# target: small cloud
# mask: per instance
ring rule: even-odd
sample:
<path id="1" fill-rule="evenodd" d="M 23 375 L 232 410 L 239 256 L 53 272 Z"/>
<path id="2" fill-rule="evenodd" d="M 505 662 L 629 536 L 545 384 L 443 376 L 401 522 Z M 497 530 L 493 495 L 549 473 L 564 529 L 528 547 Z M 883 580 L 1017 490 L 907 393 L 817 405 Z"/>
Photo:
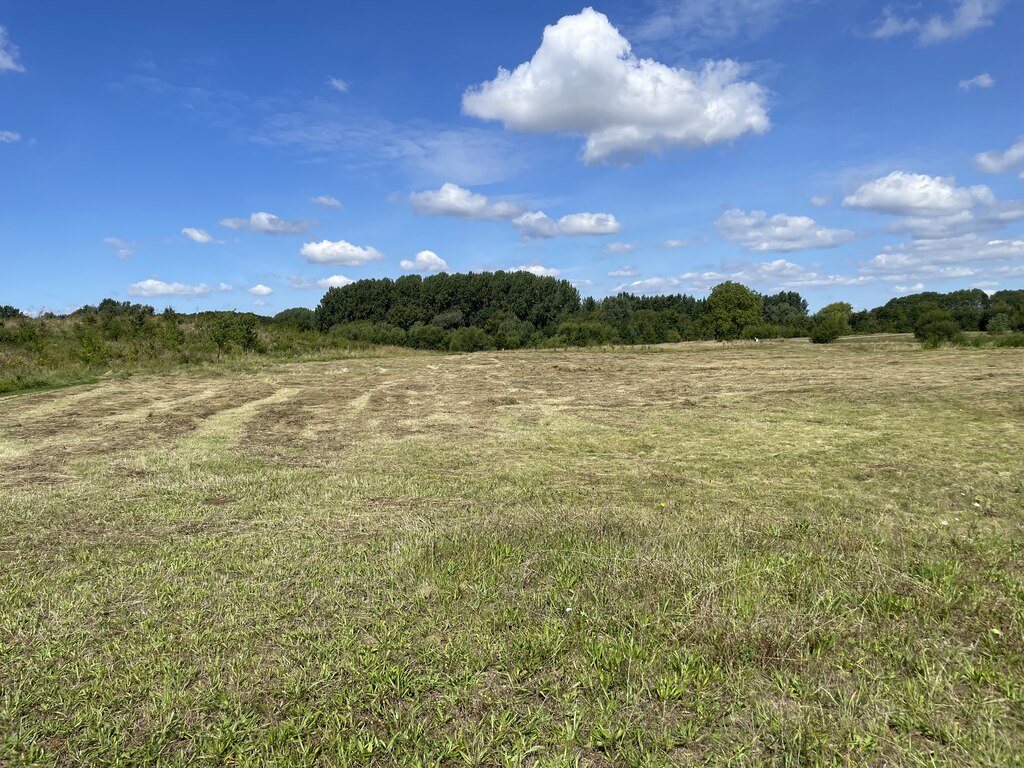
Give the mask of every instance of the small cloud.
<path id="1" fill-rule="evenodd" d="M 148 279 L 133 284 L 128 287 L 128 293 L 133 296 L 148 297 L 173 296 L 201 297 L 215 291 L 230 291 L 233 287 L 221 282 L 215 289 L 204 283 L 196 285 L 183 284 L 175 282 L 169 283 L 153 279 Z"/>
<path id="2" fill-rule="evenodd" d="M 917 293 L 925 290 L 925 285 L 919 282 L 909 286 L 898 286 L 900 285 L 893 286 L 893 293 L 902 294 Z"/>
<path id="3" fill-rule="evenodd" d="M 559 234 L 558 223 L 549 217 L 542 211 L 528 211 L 515 218 L 512 222 L 517 228 L 523 238 L 552 238 Z"/>
<path id="4" fill-rule="evenodd" d="M 103 243 L 112 248 L 116 257 L 120 259 L 127 259 L 134 255 L 136 248 L 135 243 L 128 243 L 117 237 L 108 237 L 103 239 Z"/>
<path id="5" fill-rule="evenodd" d="M 210 234 L 203 229 L 187 227 L 181 230 L 184 235 L 194 242 L 202 244 L 217 243 L 222 243 L 222 241 L 215 240 Z"/>
<path id="6" fill-rule="evenodd" d="M 973 78 L 959 81 L 959 87 L 961 90 L 968 91 L 974 88 L 980 88 L 985 89 L 992 88 L 995 84 L 995 80 L 987 73 L 983 73 Z"/>
<path id="7" fill-rule="evenodd" d="M 673 239 L 663 241 L 660 245 L 661 248 L 666 249 L 676 249 L 689 247 L 706 244 L 708 240 L 706 236 L 701 236 L 685 240 Z"/>
<path id="8" fill-rule="evenodd" d="M 360 266 L 383 258 L 383 254 L 371 247 L 360 247 L 343 240 L 339 241 L 324 240 L 320 242 L 311 242 L 303 245 L 300 252 L 310 263 L 340 264 L 346 266 Z"/>
<path id="9" fill-rule="evenodd" d="M 290 276 L 288 280 L 289 287 L 292 289 L 301 290 L 315 287 L 314 283 L 304 278 L 297 276 Z"/>
<path id="10" fill-rule="evenodd" d="M 621 243 L 617 242 L 606 245 L 603 250 L 605 253 L 615 255 L 622 255 L 635 252 L 638 248 L 637 244 L 629 243 Z"/>
<path id="11" fill-rule="evenodd" d="M 974 159 L 974 164 L 977 170 L 986 173 L 1004 173 L 1024 164 L 1024 136 L 1011 147 L 1004 152 L 990 151 L 977 154 Z"/>
<path id="12" fill-rule="evenodd" d="M 813 206 L 818 207 L 824 207 L 830 204 L 831 198 L 827 196 L 821 196 L 815 195 L 810 198 L 809 201 Z"/>
<path id="13" fill-rule="evenodd" d="M 522 211 L 522 207 L 506 202 L 491 202 L 487 197 L 449 182 L 442 185 L 440 189 L 412 193 L 409 197 L 410 206 L 415 213 L 423 215 L 442 216 L 452 216 L 463 219 L 489 221 L 510 220 L 516 218 Z"/>
<path id="14" fill-rule="evenodd" d="M 994 16 L 1001 10 L 1005 0 L 956 0 L 951 17 L 934 16 L 925 21 L 914 18 L 899 18 L 891 8 L 886 8 L 871 35 L 877 39 L 887 39 L 909 33 L 917 33 L 919 45 L 928 45 L 958 38 L 978 29 L 992 26 Z"/>
<path id="15" fill-rule="evenodd" d="M 317 281 L 317 285 L 324 288 L 339 288 L 354 283 L 355 281 L 343 275 L 334 275 Z"/>
<path id="16" fill-rule="evenodd" d="M 14 131 L 2 130 L 0 133 L 0 143 L 18 143 L 22 138 L 20 133 Z"/>
<path id="17" fill-rule="evenodd" d="M 5 72 L 26 72 L 25 68 L 18 60 L 20 52 L 18 47 L 9 40 L 5 27 L 0 26 L 0 73 Z"/>
<path id="18" fill-rule="evenodd" d="M 638 277 L 639 273 L 634 266 L 630 265 L 607 273 L 609 277 L 621 278 Z"/>
<path id="19" fill-rule="evenodd" d="M 570 236 L 583 236 L 616 234 L 621 230 L 621 226 L 614 215 L 606 213 L 578 213 L 564 216 L 559 220 L 559 228 L 562 234 Z"/>
<path id="20" fill-rule="evenodd" d="M 261 284 L 258 284 L 247 290 L 249 294 L 260 296 L 267 296 L 273 293 L 273 289 L 265 285 Z"/>
<path id="21" fill-rule="evenodd" d="M 527 272 L 540 277 L 547 277 L 545 276 L 557 277 L 561 274 L 560 270 L 553 268 L 548 268 L 541 265 L 524 265 L 508 270 L 512 272 Z"/>
<path id="22" fill-rule="evenodd" d="M 843 206 L 880 213 L 913 216 L 930 216 L 954 213 L 964 210 L 980 202 L 993 202 L 994 196 L 990 189 L 984 186 L 976 186 L 968 188 L 957 187 L 953 178 L 935 177 L 927 175 L 895 171 L 886 176 L 865 183 L 843 200 Z"/>
<path id="23" fill-rule="evenodd" d="M 328 195 L 320 195 L 310 199 L 312 203 L 321 207 L 329 209 L 341 209 L 343 206 L 341 202 L 332 196 Z"/>
<path id="24" fill-rule="evenodd" d="M 345 80 L 331 76 L 327 80 L 327 85 L 334 90 L 341 93 L 345 93 L 349 92 L 349 85 Z"/>
<path id="25" fill-rule="evenodd" d="M 262 300 L 259 299 L 251 301 L 251 305 L 261 307 L 269 306 L 269 302 Z"/>
<path id="26" fill-rule="evenodd" d="M 441 272 L 448 269 L 447 263 L 434 252 L 429 250 L 423 250 L 418 252 L 413 260 L 401 260 L 400 267 L 404 270 L 418 272 Z"/>
<path id="27" fill-rule="evenodd" d="M 615 290 L 618 292 L 627 291 L 631 293 L 643 295 L 655 295 L 668 293 L 678 288 L 682 285 L 682 281 L 678 278 L 670 277 L 656 277 L 621 285 Z"/>
<path id="28" fill-rule="evenodd" d="M 569 280 L 570 284 L 577 288 L 589 287 L 593 286 L 593 281 L 588 279 L 577 279 L 573 280 Z"/>
<path id="29" fill-rule="evenodd" d="M 284 220 L 273 214 L 263 212 L 251 213 L 250 218 L 229 218 L 221 219 L 219 223 L 223 226 L 236 231 L 247 230 L 257 233 L 272 235 L 297 235 L 304 234 L 320 222 L 313 220 L 302 220 L 290 221 Z"/>
<path id="30" fill-rule="evenodd" d="M 732 209 L 723 214 L 715 223 L 724 238 L 739 243 L 746 249 L 753 252 L 773 251 L 787 253 L 801 250 L 834 248 L 854 239 L 853 231 L 842 229 L 832 229 L 819 225 L 809 217 L 778 214 L 769 217 L 764 211 L 745 212 L 738 209 Z"/>

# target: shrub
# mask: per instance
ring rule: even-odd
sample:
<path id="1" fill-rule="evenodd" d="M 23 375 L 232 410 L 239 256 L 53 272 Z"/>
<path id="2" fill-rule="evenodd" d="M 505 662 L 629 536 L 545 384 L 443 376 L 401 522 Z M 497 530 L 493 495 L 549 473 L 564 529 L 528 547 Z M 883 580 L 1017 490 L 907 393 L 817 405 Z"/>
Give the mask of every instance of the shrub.
<path id="1" fill-rule="evenodd" d="M 437 326 L 419 323 L 412 326 L 407 333 L 407 343 L 414 348 L 428 350 L 447 350 L 450 342 L 450 333 Z"/>
<path id="2" fill-rule="evenodd" d="M 1007 333 L 1011 330 L 1011 323 L 1009 315 L 1005 313 L 1000 313 L 992 317 L 989 322 L 987 329 L 991 335 L 1001 335 Z"/>
<path id="3" fill-rule="evenodd" d="M 315 329 L 316 325 L 316 319 L 315 312 L 310 309 L 302 307 L 297 307 L 284 310 L 275 315 L 272 320 L 275 325 L 279 325 L 291 328 L 300 331 L 311 331 Z"/>
<path id="4" fill-rule="evenodd" d="M 924 312 L 915 325 L 914 334 L 916 338 L 928 345 L 935 346 L 943 342 L 953 341 L 961 337 L 961 328 L 950 312 L 939 309 L 935 309 Z"/>
<path id="5" fill-rule="evenodd" d="M 472 352 L 485 350 L 492 347 L 492 339 L 481 329 L 474 326 L 469 326 L 456 329 L 451 335 L 449 350 L 453 352 Z"/>
<path id="6" fill-rule="evenodd" d="M 848 327 L 843 317 L 836 313 L 825 313 L 817 316 L 812 327 L 810 338 L 813 343 L 820 344 L 825 344 L 832 343 L 841 336 L 848 332 Z"/>

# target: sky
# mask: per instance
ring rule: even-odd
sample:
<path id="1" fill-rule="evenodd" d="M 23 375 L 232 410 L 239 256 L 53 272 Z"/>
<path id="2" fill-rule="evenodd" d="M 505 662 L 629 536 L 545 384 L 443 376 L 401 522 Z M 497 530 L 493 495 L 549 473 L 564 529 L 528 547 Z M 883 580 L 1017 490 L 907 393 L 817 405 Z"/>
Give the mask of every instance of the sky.
<path id="1" fill-rule="evenodd" d="M 573 281 L 583 295 L 706 293 L 717 283 L 733 279 L 764 293 L 799 290 L 814 308 L 842 299 L 862 309 L 922 290 L 1024 288 L 1024 0 L 626 0 L 585 5 L 554 0 L 343 3 L 315 2 L 0 0 L 0 304 L 61 313 L 109 297 L 183 310 L 232 309 L 270 314 L 295 306 L 315 307 L 326 288 L 362 278 L 520 268 Z"/>

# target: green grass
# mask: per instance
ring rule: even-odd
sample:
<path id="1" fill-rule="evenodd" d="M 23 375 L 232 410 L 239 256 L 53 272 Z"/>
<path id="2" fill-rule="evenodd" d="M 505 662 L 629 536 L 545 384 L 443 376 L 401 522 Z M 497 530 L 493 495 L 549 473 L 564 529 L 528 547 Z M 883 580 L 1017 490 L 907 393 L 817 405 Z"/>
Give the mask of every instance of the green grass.
<path id="1" fill-rule="evenodd" d="M 839 344 L 693 344 L 647 349 L 422 355 L 266 366 L 221 374 L 140 376 L 0 400 L 0 765 L 533 765 L 1016 765 L 1024 762 L 1024 351 L 945 349 L 845 340 Z"/>

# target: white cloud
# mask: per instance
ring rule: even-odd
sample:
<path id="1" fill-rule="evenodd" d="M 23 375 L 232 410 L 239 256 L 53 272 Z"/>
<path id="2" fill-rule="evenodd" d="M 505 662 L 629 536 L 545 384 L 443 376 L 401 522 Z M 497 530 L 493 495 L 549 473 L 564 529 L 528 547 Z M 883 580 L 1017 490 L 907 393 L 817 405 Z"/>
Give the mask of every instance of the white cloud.
<path id="1" fill-rule="evenodd" d="M 977 154 L 974 159 L 975 167 L 980 171 L 986 173 L 1006 173 L 1017 167 L 1024 166 L 1024 136 L 1012 146 L 1004 152 L 990 151 Z"/>
<path id="2" fill-rule="evenodd" d="M 453 216 L 464 219 L 493 221 L 514 219 L 522 213 L 522 207 L 506 202 L 491 202 L 486 196 L 472 192 L 454 183 L 444 183 L 440 189 L 413 193 L 409 197 L 410 205 L 414 212 L 422 215 Z"/>
<path id="3" fill-rule="evenodd" d="M 262 284 L 258 284 L 248 289 L 248 293 L 258 296 L 267 296 L 273 294 L 273 289 L 268 286 Z"/>
<path id="4" fill-rule="evenodd" d="M 639 273 L 634 266 L 630 265 L 612 271 L 608 273 L 608 277 L 624 278 L 639 276 Z"/>
<path id="5" fill-rule="evenodd" d="M 448 267 L 447 263 L 434 252 L 429 250 L 423 250 L 418 252 L 413 260 L 402 260 L 399 265 L 403 270 L 419 272 L 439 272 L 446 271 Z"/>
<path id="6" fill-rule="evenodd" d="M 1018 261 L 1024 259 L 1024 239 L 988 239 L 972 232 L 954 237 L 914 240 L 894 246 L 889 246 L 859 269 L 864 274 L 890 274 L 908 280 L 920 277 L 963 277 L 975 274 L 974 268 L 965 265 L 1005 261 Z"/>
<path id="7" fill-rule="evenodd" d="M 341 93 L 347 93 L 349 90 L 349 85 L 345 80 L 331 76 L 329 76 L 327 82 L 328 86 L 334 90 Z"/>
<path id="8" fill-rule="evenodd" d="M 684 240 L 676 239 L 672 239 L 664 241 L 659 246 L 664 249 L 677 249 L 706 244 L 708 241 L 707 237 L 703 236 L 693 238 Z"/>
<path id="9" fill-rule="evenodd" d="M 631 162 L 672 147 L 698 148 L 731 141 L 748 132 L 762 134 L 770 128 L 763 87 L 740 79 L 743 67 L 730 60 L 708 62 L 699 73 L 672 67 L 650 59 L 637 59 L 628 42 L 604 15 L 586 7 L 579 15 L 566 16 L 545 29 L 542 43 L 532 58 L 511 72 L 500 68 L 496 78 L 464 92 L 462 112 L 479 118 L 500 121 L 509 129 L 537 133 L 551 132 L 587 135 L 583 158 L 588 163 Z"/>
<path id="10" fill-rule="evenodd" d="M 221 225 L 233 230 L 249 230 L 253 232 L 271 235 L 299 235 L 304 234 L 311 228 L 315 226 L 320 222 L 309 220 L 286 221 L 273 214 L 264 212 L 251 213 L 250 218 L 226 218 L 219 221 Z"/>
<path id="11" fill-rule="evenodd" d="M 844 200 L 844 205 L 883 214 L 903 216 L 888 225 L 887 229 L 892 232 L 908 234 L 917 239 L 946 239 L 968 234 L 1001 229 L 1010 223 L 1024 219 L 1024 201 L 999 201 L 988 186 L 956 187 L 954 179 L 899 172 L 893 172 L 887 176 L 864 184 Z M 986 158 L 993 168 L 997 165 L 994 159 Z"/>
<path id="12" fill-rule="evenodd" d="M 559 269 L 545 267 L 541 265 L 523 265 L 514 268 L 508 271 L 515 272 L 528 272 L 537 276 L 544 277 L 548 276 L 557 277 L 562 273 Z"/>
<path id="13" fill-rule="evenodd" d="M 856 286 L 873 282 L 874 278 L 869 276 L 832 275 L 815 272 L 803 266 L 784 259 L 778 259 L 770 262 L 758 262 L 736 272 L 726 275 L 724 279 L 729 279 L 747 283 L 766 285 L 774 287 L 791 289 L 836 286 Z"/>
<path id="14" fill-rule="evenodd" d="M 259 307 L 264 307 L 270 305 L 270 303 L 264 300 L 256 299 L 251 302 L 251 305 Z"/>
<path id="15" fill-rule="evenodd" d="M 303 245 L 300 252 L 308 261 L 314 263 L 337 264 L 348 266 L 360 266 L 383 258 L 383 254 L 371 247 L 360 247 L 343 240 L 339 241 L 324 240 L 319 242 L 311 242 Z"/>
<path id="16" fill-rule="evenodd" d="M 173 282 L 169 283 L 153 279 L 148 279 L 133 284 L 128 287 L 128 295 L 146 297 L 173 296 L 185 296 L 198 297 L 205 296 L 214 291 L 231 291 L 232 287 L 222 282 L 215 288 L 203 283 L 196 285 L 191 285 Z"/>
<path id="17" fill-rule="evenodd" d="M 183 234 L 194 242 L 202 244 L 217 243 L 221 242 L 214 239 L 208 232 L 203 229 L 188 227 L 181 229 Z"/>
<path id="18" fill-rule="evenodd" d="M 18 132 L 7 130 L 2 130 L 0 133 L 0 143 L 15 143 L 20 141 L 22 137 Z"/>
<path id="19" fill-rule="evenodd" d="M 9 40 L 5 27 L 0 26 L 0 72 L 10 71 L 13 72 L 26 72 L 25 68 L 18 60 L 20 51 L 18 47 Z"/>
<path id="20" fill-rule="evenodd" d="M 628 292 L 643 295 L 654 295 L 672 292 L 678 292 L 677 290 L 682 284 L 682 279 L 671 277 L 655 277 L 620 285 L 616 288 L 616 292 Z"/>
<path id="21" fill-rule="evenodd" d="M 117 237 L 105 237 L 102 242 L 112 248 L 116 257 L 120 259 L 126 259 L 131 257 L 135 253 L 136 247 L 136 243 L 129 243 Z"/>
<path id="22" fill-rule="evenodd" d="M 524 213 L 514 219 L 512 223 L 518 228 L 522 238 L 549 238 L 557 236 L 559 232 L 558 223 L 549 217 L 542 211 Z"/>
<path id="23" fill-rule="evenodd" d="M 512 222 L 519 230 L 523 238 L 551 238 L 559 235 L 570 236 L 600 236 L 614 234 L 621 230 L 621 226 L 614 215 L 606 213 L 590 213 L 584 212 L 563 216 L 557 222 L 549 217 L 542 211 L 528 211 L 516 217 Z"/>
<path id="24" fill-rule="evenodd" d="M 318 195 L 310 199 L 312 203 L 321 207 L 331 209 L 341 209 L 343 206 L 341 202 L 332 196 L 328 195 Z"/>
<path id="25" fill-rule="evenodd" d="M 622 228 L 614 215 L 606 213 L 588 213 L 584 212 L 564 216 L 559 219 L 559 229 L 562 234 L 569 236 L 598 236 L 618 233 Z"/>
<path id="26" fill-rule="evenodd" d="M 918 293 L 925 290 L 925 285 L 919 281 L 918 283 L 908 286 L 901 286 L 897 285 L 893 286 L 893 293 L 900 294 Z"/>
<path id="27" fill-rule="evenodd" d="M 633 243 L 618 243 L 610 243 L 604 247 L 603 251 L 608 254 L 621 255 L 635 252 L 639 247 Z"/>
<path id="28" fill-rule="evenodd" d="M 966 188 L 955 186 L 955 179 L 896 171 L 885 177 L 863 184 L 852 194 L 844 198 L 843 204 L 848 207 L 893 215 L 920 216 L 946 215 L 967 209 L 978 203 L 994 203 L 994 195 L 988 187 L 982 185 Z"/>
<path id="29" fill-rule="evenodd" d="M 724 238 L 739 243 L 749 251 L 758 252 L 774 251 L 779 252 L 793 252 L 799 250 L 833 248 L 848 242 L 854 238 L 853 231 L 842 229 L 830 229 L 819 225 L 809 217 L 777 214 L 770 217 L 763 211 L 754 211 L 747 213 L 738 209 L 732 209 L 723 214 L 716 222 L 716 226 Z"/>
<path id="30" fill-rule="evenodd" d="M 593 286 L 593 281 L 588 279 L 575 279 L 573 280 L 569 280 L 569 283 L 573 286 L 579 288 L 589 287 Z"/>
<path id="31" fill-rule="evenodd" d="M 994 17 L 1004 5 L 1004 0 L 955 0 L 953 12 L 950 17 L 934 16 L 925 21 L 914 18 L 899 18 L 891 8 L 886 8 L 882 18 L 872 32 L 872 36 L 879 39 L 885 39 L 909 33 L 916 33 L 920 44 L 927 45 L 961 37 L 977 29 L 992 26 Z"/>
<path id="32" fill-rule="evenodd" d="M 823 274 L 784 259 L 778 259 L 773 261 L 752 263 L 732 272 L 721 271 L 691 272 L 672 277 L 655 277 L 621 285 L 615 290 L 646 294 L 658 294 L 672 292 L 684 289 L 695 292 L 706 292 L 719 283 L 729 280 L 770 289 L 802 289 L 835 286 L 857 286 L 872 283 L 876 278 L 871 275 L 848 276 Z"/>
<path id="33" fill-rule="evenodd" d="M 320 287 L 327 288 L 339 288 L 354 283 L 355 281 L 343 275 L 334 275 L 317 281 L 317 283 Z"/>
<path id="34" fill-rule="evenodd" d="M 813 206 L 818 207 L 824 207 L 830 204 L 831 198 L 827 196 L 819 196 L 818 195 L 810 197 L 809 201 Z"/>
<path id="35" fill-rule="evenodd" d="M 987 89 L 992 88 L 995 84 L 995 80 L 988 73 L 984 73 L 969 79 L 961 80 L 958 87 L 962 90 L 968 91 L 974 88 L 978 88 Z"/>

